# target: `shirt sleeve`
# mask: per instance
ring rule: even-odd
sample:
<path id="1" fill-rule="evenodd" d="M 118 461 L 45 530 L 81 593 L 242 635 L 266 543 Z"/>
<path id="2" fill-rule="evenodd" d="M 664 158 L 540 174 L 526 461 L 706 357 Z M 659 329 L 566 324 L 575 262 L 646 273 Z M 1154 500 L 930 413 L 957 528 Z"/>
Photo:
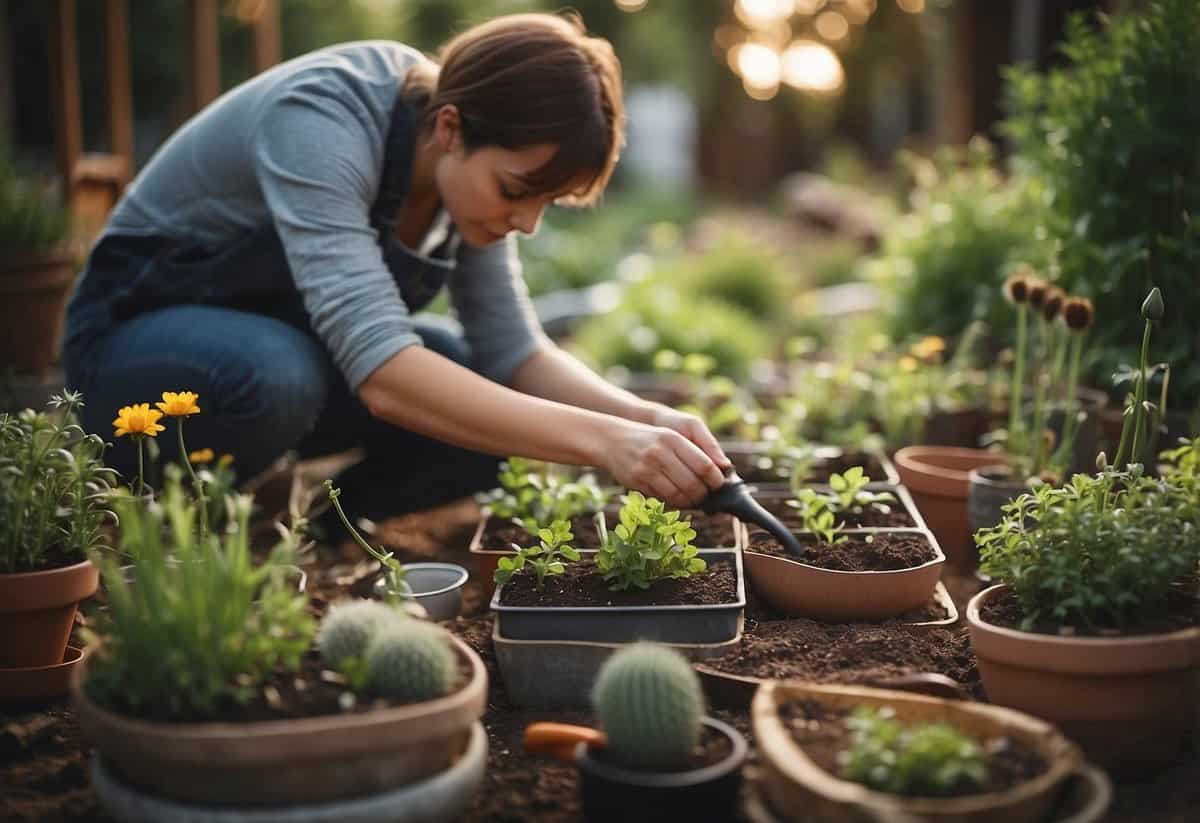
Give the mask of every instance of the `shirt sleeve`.
<path id="1" fill-rule="evenodd" d="M 386 264 L 369 216 L 384 155 L 381 136 L 352 98 L 317 88 L 289 89 L 265 109 L 254 136 L 253 154 L 257 180 L 285 251 L 291 272 L 315 331 L 330 352 L 352 391 L 393 355 L 409 346 L 422 344 L 407 307 Z"/>
<path id="2" fill-rule="evenodd" d="M 456 268 L 449 280 L 450 297 L 471 351 L 472 369 L 496 382 L 508 384 L 518 367 L 541 347 L 550 344 L 538 321 L 523 278 L 515 238 L 510 237 L 485 247 L 472 247 L 460 242 Z"/>

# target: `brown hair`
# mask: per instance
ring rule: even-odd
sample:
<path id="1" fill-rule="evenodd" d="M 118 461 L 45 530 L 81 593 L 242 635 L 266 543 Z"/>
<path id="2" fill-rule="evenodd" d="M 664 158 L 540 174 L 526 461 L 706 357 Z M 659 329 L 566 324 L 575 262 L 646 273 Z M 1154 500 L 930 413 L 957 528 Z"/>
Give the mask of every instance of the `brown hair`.
<path id="1" fill-rule="evenodd" d="M 553 144 L 559 148 L 548 162 L 522 179 L 535 192 L 554 192 L 585 176 L 588 182 L 563 199 L 575 204 L 590 204 L 598 198 L 610 178 L 624 143 L 624 116 L 620 64 L 608 40 L 587 36 L 578 15 L 516 14 L 497 18 L 466 30 L 448 42 L 439 53 L 440 69 L 412 71 L 403 94 L 422 108 L 423 129 L 431 128 L 437 112 L 446 104 L 458 109 L 464 145 L 468 152 L 484 146 L 518 149 L 538 144 Z"/>

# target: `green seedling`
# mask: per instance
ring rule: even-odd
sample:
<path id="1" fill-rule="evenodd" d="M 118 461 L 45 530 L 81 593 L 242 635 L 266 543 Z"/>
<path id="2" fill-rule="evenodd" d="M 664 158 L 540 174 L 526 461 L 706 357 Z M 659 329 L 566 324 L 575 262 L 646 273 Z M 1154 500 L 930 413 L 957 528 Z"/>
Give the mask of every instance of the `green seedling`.
<path id="1" fill-rule="evenodd" d="M 536 529 L 535 533 L 539 541 L 537 545 L 525 548 L 513 544 L 515 555 L 511 557 L 500 557 L 494 576 L 495 583 L 499 586 L 510 581 L 515 574 L 527 569 L 533 572 L 536 590 L 542 591 L 546 577 L 564 574 L 565 570 L 563 559 L 576 562 L 580 559 L 579 551 L 567 543 L 575 537 L 568 521 L 556 520 L 547 528 Z"/>

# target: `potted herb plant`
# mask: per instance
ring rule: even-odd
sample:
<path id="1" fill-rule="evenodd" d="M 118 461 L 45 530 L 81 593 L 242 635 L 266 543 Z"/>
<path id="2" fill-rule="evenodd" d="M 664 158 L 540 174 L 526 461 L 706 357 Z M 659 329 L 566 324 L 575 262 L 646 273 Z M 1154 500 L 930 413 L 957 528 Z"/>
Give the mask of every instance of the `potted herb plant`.
<path id="1" fill-rule="evenodd" d="M 1001 823 L 1045 821 L 1070 775 L 1083 770 L 1100 786 L 1086 820 L 1098 820 L 1112 794 L 1102 773 L 1086 767 L 1078 747 L 1047 723 L 1009 709 L 968 702 L 865 687 L 769 681 L 755 695 L 750 716 L 763 768 L 762 789 L 771 808 L 785 819 L 942 821 L 961 820 Z"/>
<path id="2" fill-rule="evenodd" d="M 74 258 L 69 246 L 70 226 L 69 212 L 46 185 L 18 170 L 6 143 L 0 140 L 0 296 L 0 369 L 13 368 L 17 373 L 41 376 L 56 359 L 60 343 L 64 306 L 75 277 Z"/>
<path id="3" fill-rule="evenodd" d="M 1105 765 L 1124 771 L 1146 771 L 1176 757 L 1196 728 L 1195 682 L 1200 661 L 1200 631 L 1195 610 L 1200 541 L 1200 444 L 1190 440 L 1160 455 L 1160 477 L 1148 477 L 1141 463 L 1128 463 L 1130 454 L 1140 454 L 1149 431 L 1146 419 L 1155 406 L 1146 399 L 1149 343 L 1156 312 L 1150 305 L 1144 324 L 1140 377 L 1113 465 L 1100 453 L 1096 475 L 1077 474 L 1064 487 L 1040 486 L 1006 506 L 1002 523 L 977 533 L 983 571 L 999 584 L 977 594 L 968 605 L 967 617 L 984 685 L 992 700 L 1053 720 Z"/>
<path id="4" fill-rule="evenodd" d="M 52 399 L 50 413 L 38 413 L 30 409 L 15 415 L 0 414 L 0 697 L 7 699 L 35 699 L 61 695 L 66 692 L 67 676 L 83 652 L 68 647 L 78 603 L 96 592 L 99 572 L 87 554 L 104 544 L 103 522 L 111 515 L 105 498 L 115 481 L 115 472 L 103 465 L 104 442 L 98 436 L 85 434 L 75 421 L 75 412 L 84 402 L 79 394 L 67 392 Z"/>
<path id="5" fill-rule="evenodd" d="M 729 725 L 704 715 L 704 699 L 699 680 L 686 659 L 670 649 L 650 643 L 636 643 L 617 652 L 603 665 L 592 691 L 592 701 L 600 729 L 539 722 L 527 728 L 523 744 L 528 751 L 552 755 L 575 764 L 580 772 L 580 792 L 587 821 L 631 820 L 648 822 L 669 819 L 724 820 L 736 817 L 743 764 L 749 749 L 742 735 Z"/>
<path id="6" fill-rule="evenodd" d="M 477 654 L 436 626 L 408 618 L 379 602 L 336 608 L 324 622 L 313 649 L 314 625 L 307 600 L 287 578 L 299 538 L 287 528 L 263 565 L 255 565 L 249 543 L 250 497 L 238 497 L 233 526 L 223 534 L 198 537 L 196 506 L 184 498 L 177 469 L 169 467 L 161 502 L 151 506 L 127 496 L 118 501 L 123 549 L 137 557 L 135 586 L 127 585 L 110 557 L 101 559 L 110 602 L 92 637 L 96 649 L 73 677 L 72 692 L 79 723 L 98 753 L 93 772 L 102 796 L 119 815 L 126 801 L 169 811 L 171 819 L 208 812 L 268 814 L 284 808 L 336 815 L 326 819 L 386 819 L 401 792 L 426 793 L 468 752 L 478 771 L 482 730 L 476 725 L 486 702 L 486 672 Z"/>
<path id="7" fill-rule="evenodd" d="M 538 533 L 540 545 L 529 550 L 535 553 L 532 561 L 504 558 L 496 573 L 497 587 L 491 602 L 500 635 L 511 639 L 628 642 L 640 639 L 684 643 L 716 643 L 733 639 L 739 631 L 745 595 L 740 551 L 697 548 L 692 542 L 697 534 L 678 511 L 667 510 L 661 501 L 629 491 L 618 514 L 619 524 L 609 533 L 602 512 L 595 516 L 601 544 L 597 551 L 578 552 L 581 562 L 572 562 L 575 550 L 563 551 L 574 534 L 563 520 Z M 545 561 L 549 573 L 541 573 L 538 559 Z"/>
<path id="8" fill-rule="evenodd" d="M 797 557 L 776 538 L 764 532 L 753 532 L 746 538 L 745 566 L 752 585 L 773 607 L 789 615 L 832 621 L 885 619 L 921 607 L 933 597 L 945 558 L 933 536 L 910 514 L 911 528 L 858 528 L 865 523 L 886 522 L 898 497 L 891 490 L 870 490 L 870 479 L 859 466 L 833 476 L 827 491 L 795 483 L 795 496 L 787 502 L 792 512 L 791 522 L 799 527 L 792 533 L 803 547 L 803 554 Z M 846 529 L 848 520 L 857 528 Z"/>

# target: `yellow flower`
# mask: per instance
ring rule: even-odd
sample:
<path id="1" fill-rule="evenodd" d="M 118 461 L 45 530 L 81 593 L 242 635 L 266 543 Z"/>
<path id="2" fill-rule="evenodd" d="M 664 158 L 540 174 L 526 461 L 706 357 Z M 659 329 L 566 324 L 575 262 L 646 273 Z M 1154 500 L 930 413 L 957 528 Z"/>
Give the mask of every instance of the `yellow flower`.
<path id="1" fill-rule="evenodd" d="M 196 402 L 199 396 L 193 392 L 162 392 L 163 402 L 157 402 L 156 405 L 166 416 L 181 417 L 201 412 Z"/>
<path id="2" fill-rule="evenodd" d="M 220 468 L 224 468 L 230 465 L 234 462 L 234 458 L 232 454 L 227 453 L 220 456 L 218 461 L 218 465 Z"/>
<path id="3" fill-rule="evenodd" d="M 912 357 L 905 355 L 898 360 L 898 366 L 902 372 L 911 373 L 916 371 L 918 367 L 918 362 Z"/>
<path id="4" fill-rule="evenodd" d="M 916 344 L 911 349 L 913 355 L 922 359 L 928 359 L 933 356 L 944 352 L 946 347 L 945 341 L 941 337 L 935 336 L 926 336 Z"/>
<path id="5" fill-rule="evenodd" d="M 119 410 L 117 419 L 113 421 L 117 437 L 128 434 L 156 436 L 158 432 L 164 431 L 165 427 L 156 422 L 162 417 L 162 412 L 150 409 L 148 402 L 124 407 Z"/>
<path id="6" fill-rule="evenodd" d="M 200 450 L 194 451 L 189 454 L 189 461 L 194 464 L 206 464 L 212 462 L 215 456 L 212 448 L 206 448 Z"/>

